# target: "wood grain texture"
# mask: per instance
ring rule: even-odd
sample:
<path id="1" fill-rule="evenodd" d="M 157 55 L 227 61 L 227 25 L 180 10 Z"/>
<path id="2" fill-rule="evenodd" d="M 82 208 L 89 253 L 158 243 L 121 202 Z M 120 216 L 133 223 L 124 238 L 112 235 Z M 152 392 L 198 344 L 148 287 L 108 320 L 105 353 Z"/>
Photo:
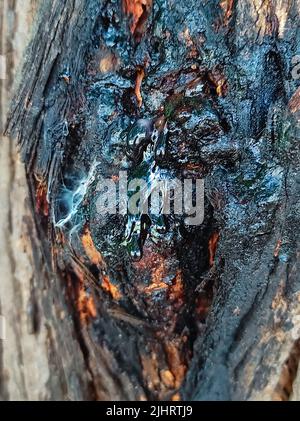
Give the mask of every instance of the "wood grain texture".
<path id="1" fill-rule="evenodd" d="M 46 275 L 28 197 L 28 190 L 24 166 L 20 161 L 15 142 L 11 138 L 1 136 L 0 153 L 0 269 L 0 293 L 1 313 L 6 319 L 6 339 L 0 342 L 0 399 L 5 400 L 80 400 L 89 397 L 89 376 L 86 372 L 84 361 L 77 342 L 73 337 L 73 328 L 56 285 L 51 275 Z M 7 57 L 7 78 L 1 82 L 1 134 L 3 131 L 3 125 L 17 72 L 18 65 L 24 56 L 25 46 L 30 37 L 37 1 L 11 1 L 1 0 L 0 5 L 1 27 L 1 53 Z"/>

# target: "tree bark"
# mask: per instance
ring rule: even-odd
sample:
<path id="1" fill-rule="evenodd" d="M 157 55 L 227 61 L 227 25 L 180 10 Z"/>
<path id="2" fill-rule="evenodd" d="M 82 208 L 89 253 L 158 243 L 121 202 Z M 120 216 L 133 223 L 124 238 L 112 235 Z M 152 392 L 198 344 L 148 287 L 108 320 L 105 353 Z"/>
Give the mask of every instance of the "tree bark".
<path id="1" fill-rule="evenodd" d="M 28 199 L 28 190 L 24 168 L 20 161 L 15 142 L 10 138 L 1 135 L 0 156 L 0 196 L 1 200 L 0 217 L 0 265 L 1 269 L 0 284 L 0 314 L 4 316 L 6 328 L 5 340 L 0 340 L 0 400 L 78 400 L 90 398 L 89 386 L 90 380 L 82 356 L 81 349 L 73 335 L 72 325 L 68 319 L 67 312 L 63 313 L 63 305 L 55 303 L 60 300 L 60 294 L 56 288 L 51 274 L 46 274 L 33 216 Z M 34 0 L 10 1 L 3 0 L 0 4 L 1 28 L 1 54 L 5 56 L 7 71 L 5 80 L 1 80 L 1 133 L 3 133 L 6 113 L 12 92 L 12 86 L 17 73 L 17 68 L 24 54 L 25 46 L 29 39 L 38 2 Z M 53 285 L 52 289 L 47 287 L 48 282 Z"/>
<path id="2" fill-rule="evenodd" d="M 1 286 L 1 310 L 7 319 L 8 333 L 0 351 L 1 396 L 5 399 L 115 399 L 280 400 L 299 399 L 300 283 L 298 272 L 299 146 L 299 80 L 292 77 L 293 57 L 299 53 L 299 29 L 294 23 L 299 16 L 300 2 L 243 0 L 222 2 L 126 0 L 122 1 L 71 0 L 64 2 L 47 0 L 41 4 L 8 118 L 8 132 L 17 137 L 25 167 L 24 175 L 9 141 L 3 156 L 3 197 L 9 208 L 3 211 L 2 266 L 9 269 Z M 205 178 L 205 216 L 202 226 L 187 227 L 181 217 L 134 219 L 125 216 L 99 215 L 96 204 L 96 184 L 104 178 L 114 178 L 125 168 L 132 180 L 137 174 L 147 180 L 154 165 L 160 178 Z M 21 209 L 14 204 L 26 195 L 23 175 L 29 188 L 27 206 Z M 136 147 L 136 132 L 146 141 Z M 25 234 L 32 243 L 16 241 Z M 22 254 L 16 246 L 20 244 L 27 249 Z"/>

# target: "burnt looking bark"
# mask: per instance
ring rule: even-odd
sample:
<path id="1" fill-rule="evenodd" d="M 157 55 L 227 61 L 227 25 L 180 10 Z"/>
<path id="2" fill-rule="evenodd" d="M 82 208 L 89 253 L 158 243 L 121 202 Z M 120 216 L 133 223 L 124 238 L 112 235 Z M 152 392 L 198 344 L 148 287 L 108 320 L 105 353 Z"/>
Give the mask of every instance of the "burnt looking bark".
<path id="1" fill-rule="evenodd" d="M 299 31 L 295 22 L 299 16 L 300 1 L 171 1 L 131 0 L 117 1 L 72 0 L 43 2 L 23 67 L 20 82 L 9 114 L 8 131 L 17 135 L 25 165 L 38 234 L 49 276 L 55 280 L 46 286 L 52 298 L 54 288 L 58 296 L 55 315 L 48 311 L 49 317 L 56 319 L 60 307 L 67 306 L 69 328 L 74 329 L 84 367 L 71 378 L 64 377 L 60 387 L 67 398 L 72 390 L 80 388 L 82 397 L 93 399 L 290 399 L 299 359 L 299 277 L 297 273 L 299 157 L 296 125 L 299 102 L 298 82 L 291 77 L 292 58 L 299 51 Z M 205 178 L 205 218 L 202 226 L 188 227 L 179 216 L 139 220 L 119 215 L 100 216 L 96 207 L 97 184 L 103 178 L 116 177 L 121 169 L 127 169 L 130 179 L 138 175 L 147 179 L 153 166 L 157 177 L 168 180 L 174 177 Z M 50 304 L 44 296 L 43 307 Z"/>

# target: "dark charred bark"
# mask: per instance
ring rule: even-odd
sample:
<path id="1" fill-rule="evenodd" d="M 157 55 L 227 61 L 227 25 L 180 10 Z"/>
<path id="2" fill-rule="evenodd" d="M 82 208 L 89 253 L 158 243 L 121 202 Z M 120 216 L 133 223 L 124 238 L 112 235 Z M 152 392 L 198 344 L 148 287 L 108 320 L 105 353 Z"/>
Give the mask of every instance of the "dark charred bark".
<path id="1" fill-rule="evenodd" d="M 47 271 L 33 290 L 47 290 L 40 304 L 50 321 L 49 348 L 53 350 L 53 366 L 61 396 L 87 399 L 290 399 L 299 361 L 299 333 L 300 282 L 297 269 L 299 192 L 299 163 L 297 122 L 299 103 L 299 81 L 292 78 L 292 57 L 299 53 L 299 30 L 294 23 L 299 16 L 299 1 L 164 1 L 139 0 L 110 1 L 88 0 L 43 1 L 8 120 L 8 131 L 18 137 L 30 192 L 30 201 L 36 224 L 38 241 L 33 237 L 33 250 L 41 247 Z M 103 178 L 115 178 L 121 170 L 128 170 L 129 180 L 138 176 L 148 180 L 153 167 L 160 178 L 205 178 L 205 215 L 203 224 L 195 227 L 186 226 L 182 217 L 135 219 L 120 215 L 99 215 L 96 205 L 97 184 Z M 75 368 L 70 381 L 64 365 L 69 357 L 69 369 Z M 63 311 L 65 323 L 58 322 Z"/>

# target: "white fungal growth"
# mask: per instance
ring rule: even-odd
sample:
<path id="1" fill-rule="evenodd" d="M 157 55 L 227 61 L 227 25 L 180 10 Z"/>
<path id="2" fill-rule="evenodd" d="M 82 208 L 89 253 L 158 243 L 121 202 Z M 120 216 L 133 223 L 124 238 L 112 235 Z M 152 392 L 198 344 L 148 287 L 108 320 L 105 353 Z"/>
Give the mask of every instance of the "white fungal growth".
<path id="1" fill-rule="evenodd" d="M 88 174 L 79 184 L 77 188 L 73 191 L 66 189 L 66 194 L 64 200 L 68 201 L 67 202 L 69 211 L 67 215 L 63 218 L 54 223 L 55 227 L 61 228 L 65 226 L 69 221 L 71 221 L 76 214 L 86 195 L 88 188 L 95 179 L 95 175 L 96 169 L 98 165 L 98 162 L 94 162 L 91 167 Z"/>

